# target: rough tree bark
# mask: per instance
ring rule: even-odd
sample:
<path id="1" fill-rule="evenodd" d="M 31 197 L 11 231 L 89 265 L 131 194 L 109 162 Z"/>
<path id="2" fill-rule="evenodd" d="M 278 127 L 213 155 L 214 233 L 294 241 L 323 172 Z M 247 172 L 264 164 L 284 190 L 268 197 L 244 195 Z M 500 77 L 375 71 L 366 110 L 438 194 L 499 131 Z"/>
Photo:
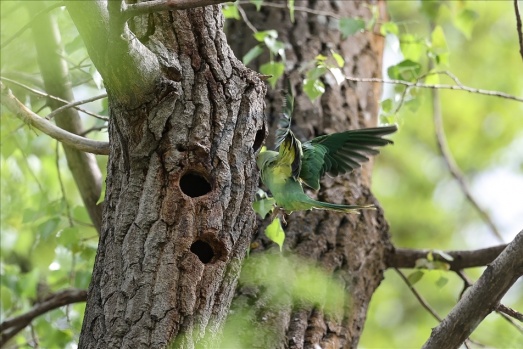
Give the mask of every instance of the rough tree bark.
<path id="1" fill-rule="evenodd" d="M 102 230 L 80 340 L 80 348 L 164 348 L 174 337 L 178 348 L 191 348 L 209 332 L 211 341 L 227 314 L 237 281 L 240 267 L 252 235 L 255 219 L 251 206 L 258 180 L 254 155 L 265 135 L 263 114 L 265 87 L 257 74 L 244 67 L 230 50 L 223 32 L 223 18 L 219 6 L 152 14 L 133 19 L 133 35 L 123 35 L 113 30 L 128 31 L 117 17 L 120 13 L 119 2 L 72 2 L 67 7 L 85 41 L 92 59 L 104 78 L 109 97 L 110 113 L 109 135 L 111 144 Z M 158 74 L 154 66 L 157 61 L 161 70 L 157 77 L 143 76 L 137 67 L 144 62 L 153 74 Z M 140 80 L 145 93 L 140 94 Z"/>
<path id="2" fill-rule="evenodd" d="M 320 211 L 293 213 L 287 220 L 285 249 L 307 259 L 317 261 L 325 270 L 343 283 L 350 294 L 350 301 L 345 305 L 343 317 L 327 316 L 321 308 L 303 305 L 293 307 L 290 303 L 277 309 L 268 305 L 264 290 L 253 285 L 240 285 L 235 300 L 235 304 L 246 304 L 256 309 L 257 324 L 250 323 L 248 327 L 266 326 L 273 331 L 272 336 L 261 336 L 257 339 L 259 348 L 326 348 L 356 348 L 362 332 L 370 299 L 383 277 L 386 256 L 391 250 L 387 225 L 381 209 L 369 190 L 371 165 L 366 165 L 362 170 L 346 176 L 334 178 L 325 177 L 318 196 L 321 200 L 339 203 L 362 204 L 373 203 L 378 207 L 378 211 L 363 211 L 361 215 L 349 215 Z M 333 18 L 320 15 L 296 11 L 294 24 L 290 22 L 288 9 L 264 7 L 258 13 L 253 6 L 244 5 L 247 16 L 258 30 L 277 29 L 280 39 L 286 43 L 286 64 L 292 84 L 296 89 L 295 112 L 293 131 L 304 140 L 318 135 L 350 129 L 375 126 L 377 122 L 380 89 L 379 85 L 346 83 L 338 86 L 332 76 L 325 76 L 326 92 L 317 103 L 311 103 L 301 89 L 300 69 L 319 54 L 330 55 L 330 48 L 339 53 L 345 58 L 344 73 L 349 76 L 366 77 L 381 77 L 382 38 L 367 32 L 342 40 Z M 369 5 L 384 5 L 373 1 L 309 1 L 296 1 L 296 5 L 319 11 L 331 12 L 341 17 L 370 18 Z M 242 21 L 231 23 L 228 31 L 231 44 L 239 58 L 257 43 L 245 39 L 250 31 Z M 281 106 L 281 93 L 268 92 L 268 113 L 276 116 Z M 270 248 L 263 236 L 264 222 L 258 232 L 251 255 Z M 253 63 L 255 69 L 267 60 L 262 57 Z M 271 118 L 270 123 L 271 132 L 276 128 L 277 118 Z"/>

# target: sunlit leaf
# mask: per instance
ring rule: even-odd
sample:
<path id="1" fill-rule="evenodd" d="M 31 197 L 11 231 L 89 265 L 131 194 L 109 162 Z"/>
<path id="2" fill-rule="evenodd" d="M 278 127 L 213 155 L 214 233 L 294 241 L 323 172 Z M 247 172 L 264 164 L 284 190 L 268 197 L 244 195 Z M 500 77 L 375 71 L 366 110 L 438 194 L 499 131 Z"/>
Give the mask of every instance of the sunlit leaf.
<path id="1" fill-rule="evenodd" d="M 325 91 L 325 87 L 323 83 L 318 79 L 305 79 L 304 82 L 303 89 L 311 101 L 315 100 L 317 98 L 322 95 Z"/>
<path id="2" fill-rule="evenodd" d="M 225 4 L 222 7 L 222 12 L 225 18 L 228 19 L 234 19 L 239 20 L 241 19 L 237 6 L 233 5 Z"/>
<path id="3" fill-rule="evenodd" d="M 279 246 L 280 250 L 281 252 L 285 238 L 285 233 L 281 225 L 280 219 L 279 218 L 275 218 L 267 227 L 265 230 L 265 234 L 270 240 L 274 242 Z"/>
<path id="4" fill-rule="evenodd" d="M 342 68 L 344 66 L 345 62 L 344 58 L 338 53 L 332 50 L 331 49 L 331 53 L 337 64 L 339 68 Z"/>
<path id="5" fill-rule="evenodd" d="M 295 1 L 293 0 L 287 0 L 287 6 L 289 10 L 291 21 L 293 24 L 295 20 L 294 15 L 295 10 L 294 5 Z"/>
<path id="6" fill-rule="evenodd" d="M 384 22 L 380 27 L 380 33 L 383 35 L 391 34 L 398 35 L 399 33 L 399 29 L 396 23 L 392 22 Z"/>

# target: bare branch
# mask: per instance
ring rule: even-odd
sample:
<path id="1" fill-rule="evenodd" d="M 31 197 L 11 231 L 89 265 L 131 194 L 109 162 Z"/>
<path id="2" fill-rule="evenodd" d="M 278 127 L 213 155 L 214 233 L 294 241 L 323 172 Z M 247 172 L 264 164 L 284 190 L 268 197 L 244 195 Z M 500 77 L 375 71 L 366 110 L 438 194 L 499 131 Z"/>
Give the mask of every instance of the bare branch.
<path id="1" fill-rule="evenodd" d="M 67 104 L 69 101 L 47 93 L 37 90 L 19 82 L 3 76 L 0 76 L 0 80 L 2 80 L 14 84 L 27 90 L 37 95 L 44 97 Z M 89 115 L 101 120 L 108 121 L 108 118 L 102 116 L 91 112 L 77 106 L 71 106 L 75 109 Z"/>
<path id="2" fill-rule="evenodd" d="M 127 7 L 123 12 L 125 19 L 128 19 L 135 16 L 145 14 L 164 11 L 183 10 L 200 7 L 206 6 L 215 5 L 227 2 L 231 2 L 231 0 L 154 0 L 150 1 L 132 4 L 127 5 Z"/>
<path id="3" fill-rule="evenodd" d="M 34 113 L 21 103 L 4 84 L 0 82 L 2 100 L 2 104 L 6 106 L 13 114 L 26 123 L 34 127 L 42 132 L 59 141 L 78 150 L 95 154 L 104 155 L 109 155 L 109 143 L 88 139 L 66 131 L 58 127 Z"/>
<path id="4" fill-rule="evenodd" d="M 514 4 L 516 20 L 517 30 L 519 40 L 520 54 L 523 60 L 523 33 L 521 16 L 520 16 L 518 4 L 518 0 L 514 0 Z"/>
<path id="5" fill-rule="evenodd" d="M 33 319 L 47 312 L 58 308 L 65 305 L 81 302 L 85 302 L 87 298 L 87 291 L 80 289 L 70 289 L 55 293 L 42 302 L 37 304 L 28 312 L 19 316 L 6 320 L 0 324 L 0 334 L 1 332 L 0 346 L 4 345 L 8 340 L 14 336 L 24 328 L 30 324 Z"/>
<path id="6" fill-rule="evenodd" d="M 432 98 L 433 120 L 438 148 L 450 173 L 458 183 L 461 190 L 467 199 L 478 213 L 481 218 L 488 226 L 492 232 L 500 242 L 503 242 L 503 238 L 500 232 L 486 211 L 482 208 L 474 197 L 459 167 L 455 161 L 447 143 L 443 123 L 443 118 L 441 108 L 441 104 L 439 96 L 439 91 L 436 89 L 432 89 Z"/>
<path id="7" fill-rule="evenodd" d="M 434 84 L 428 84 L 417 82 L 415 83 L 402 80 L 388 80 L 377 78 L 368 78 L 346 77 L 346 80 L 350 81 L 359 82 L 373 82 L 391 84 L 396 84 L 405 86 L 410 88 L 415 87 L 435 89 L 445 89 L 465 91 L 471 93 L 503 98 L 520 102 L 523 102 L 523 98 L 514 96 L 503 92 L 480 89 L 473 88 L 462 85 Z"/>
<path id="8" fill-rule="evenodd" d="M 523 231 L 521 231 L 509 245 L 505 249 L 486 269 L 482 275 L 478 280 L 464 295 L 443 321 L 432 331 L 431 335 L 423 347 L 424 349 L 435 348 L 458 348 L 486 316 L 497 308 L 500 301 L 504 295 L 523 273 Z"/>
<path id="9" fill-rule="evenodd" d="M 240 14 L 243 20 L 247 26 L 253 33 L 257 33 L 258 31 L 255 26 L 251 23 L 243 8 L 239 5 L 237 7 Z"/>
<path id="10" fill-rule="evenodd" d="M 450 270 L 457 271 L 468 268 L 486 266 L 492 262 L 508 245 L 500 245 L 483 249 L 464 251 L 445 251 L 445 254 L 449 255 L 454 259 L 451 261 L 447 260 L 441 255 L 434 251 L 432 253 L 434 260 L 448 263 Z M 397 248 L 388 256 L 387 265 L 390 268 L 415 268 L 417 259 L 426 259 L 428 254 L 432 250 L 418 250 Z"/>
<path id="11" fill-rule="evenodd" d="M 64 110 L 75 107 L 79 105 L 85 104 L 91 102 L 107 97 L 107 93 L 103 93 L 103 94 L 89 98 L 82 100 L 71 102 L 54 110 L 44 118 L 48 120 L 52 119 L 54 116 L 58 114 Z M 107 120 L 106 118 L 103 119 Z"/>
<path id="12" fill-rule="evenodd" d="M 497 311 L 501 313 L 505 314 L 513 318 L 519 320 L 517 321 L 523 322 L 523 314 L 517 311 L 502 304 L 499 304 L 496 310 Z"/>

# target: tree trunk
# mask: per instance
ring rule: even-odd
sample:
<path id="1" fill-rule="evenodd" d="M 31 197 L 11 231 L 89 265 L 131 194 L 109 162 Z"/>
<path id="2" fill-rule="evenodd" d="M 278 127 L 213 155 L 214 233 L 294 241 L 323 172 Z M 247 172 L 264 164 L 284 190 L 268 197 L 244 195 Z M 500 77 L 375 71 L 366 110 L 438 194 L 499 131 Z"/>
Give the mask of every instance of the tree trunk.
<path id="1" fill-rule="evenodd" d="M 164 348 L 175 338 L 176 348 L 192 348 L 209 332 L 211 343 L 228 311 L 235 289 L 241 264 L 251 239 L 255 220 L 251 205 L 258 182 L 255 155 L 265 135 L 263 112 L 265 88 L 257 74 L 244 67 L 233 55 L 223 33 L 223 18 L 218 5 L 184 11 L 163 12 L 135 18 L 133 31 L 138 39 L 157 56 L 163 76 L 156 82 L 154 96 L 138 106 L 124 103 L 127 98 L 113 98 L 110 76 L 103 76 L 109 92 L 110 115 L 109 133 L 111 147 L 109 159 L 102 230 L 80 340 L 80 348 Z M 74 20 L 81 16 L 72 1 L 70 11 Z"/>
<path id="2" fill-rule="evenodd" d="M 287 302 L 276 309 L 267 300 L 269 291 L 256 285 L 242 283 L 238 289 L 234 303 L 238 306 L 248 304 L 256 315 L 256 320 L 247 327 L 271 328 L 271 335 L 259 335 L 252 343 L 254 348 L 329 348 L 356 348 L 363 329 L 368 305 L 373 294 L 382 279 L 385 266 L 384 256 L 391 247 L 388 234 L 388 227 L 381 209 L 369 190 L 371 165 L 367 164 L 363 169 L 352 174 L 334 178 L 324 177 L 318 196 L 321 200 L 338 203 L 365 204 L 373 203 L 379 208 L 375 211 L 362 211 L 361 215 L 314 211 L 294 213 L 287 219 L 285 249 L 308 260 L 314 260 L 328 273 L 343 283 L 350 296 L 344 307 L 342 316 L 334 316 L 325 313 L 322 307 Z M 259 30 L 276 29 L 280 40 L 286 43 L 286 66 L 295 90 L 295 111 L 292 130 L 303 140 L 323 134 L 376 125 L 379 106 L 380 89 L 378 84 L 358 84 L 346 82 L 338 86 L 333 77 L 327 74 L 322 80 L 326 87 L 326 91 L 319 101 L 312 103 L 302 91 L 300 70 L 320 53 L 329 57 L 331 49 L 343 56 L 346 62 L 343 71 L 347 76 L 366 77 L 380 77 L 383 38 L 368 32 L 357 34 L 342 41 L 333 18 L 327 16 L 296 11 L 295 22 L 291 23 L 287 9 L 264 7 L 258 12 L 251 6 L 246 5 L 244 9 L 253 25 Z M 296 1 L 296 6 L 303 6 L 313 10 L 330 12 L 342 17 L 371 18 L 368 5 L 378 5 L 383 14 L 382 3 L 358 1 L 309 1 Z M 244 22 L 232 22 L 228 30 L 232 47 L 238 57 L 242 57 L 256 42 L 244 39 L 251 36 Z M 263 235 L 266 221 L 260 227 L 252 245 L 251 256 L 272 246 Z M 280 91 L 268 93 L 268 109 L 273 116 L 281 107 Z M 261 57 L 253 63 L 255 69 L 267 61 L 267 57 Z M 277 117 L 270 120 L 271 133 L 277 126 Z"/>

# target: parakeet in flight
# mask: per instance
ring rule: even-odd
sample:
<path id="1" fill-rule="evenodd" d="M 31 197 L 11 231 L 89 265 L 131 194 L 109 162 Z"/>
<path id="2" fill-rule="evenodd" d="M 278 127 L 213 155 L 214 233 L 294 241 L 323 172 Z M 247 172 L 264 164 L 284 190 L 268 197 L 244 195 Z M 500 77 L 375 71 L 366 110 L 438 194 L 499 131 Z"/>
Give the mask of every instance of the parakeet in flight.
<path id="1" fill-rule="evenodd" d="M 375 208 L 373 205 L 349 205 L 328 203 L 315 200 L 306 195 L 302 185 L 304 184 L 315 190 L 320 188 L 320 178 L 326 173 L 335 176 L 349 172 L 361 167 L 361 163 L 369 161 L 369 157 L 380 153 L 375 148 L 394 143 L 390 140 L 381 138 L 398 130 L 395 125 L 346 131 L 317 137 L 309 141 L 302 143 L 296 138 L 290 128 L 290 119 L 293 109 L 293 96 L 288 92 L 285 101 L 283 111 L 283 119 L 284 125 L 278 130 L 277 139 L 278 151 L 262 150 L 257 157 L 257 165 L 260 170 L 262 182 L 268 187 L 278 207 L 288 213 L 301 210 L 318 209 L 357 213 L 359 209 Z"/>

